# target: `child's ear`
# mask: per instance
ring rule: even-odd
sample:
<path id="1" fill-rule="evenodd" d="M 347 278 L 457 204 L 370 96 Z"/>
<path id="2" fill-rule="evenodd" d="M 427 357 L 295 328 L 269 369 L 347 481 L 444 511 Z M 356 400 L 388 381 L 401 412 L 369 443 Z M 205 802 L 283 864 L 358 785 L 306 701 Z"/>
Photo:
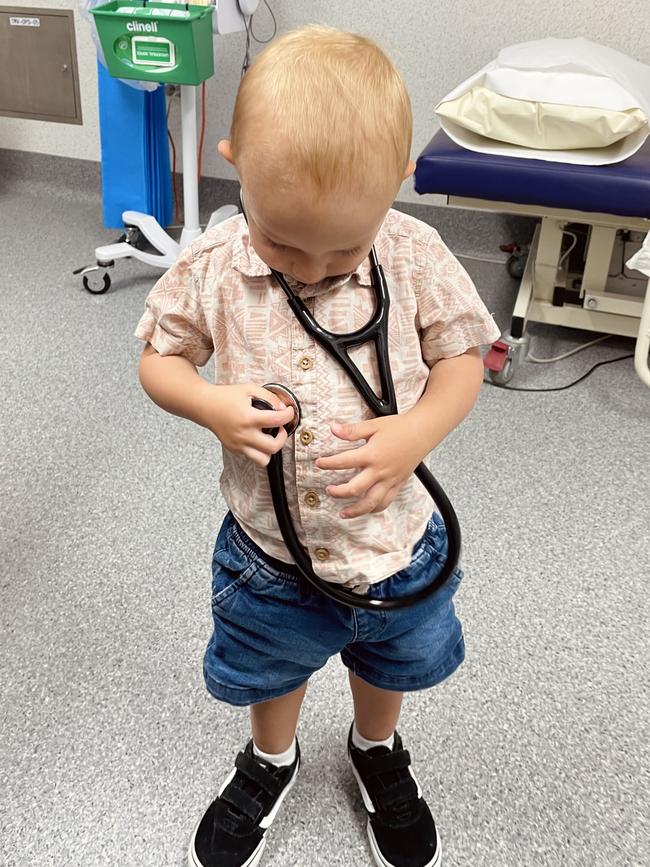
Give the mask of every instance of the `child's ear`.
<path id="1" fill-rule="evenodd" d="M 416 168 L 415 162 L 411 160 L 408 164 L 406 168 L 404 173 L 403 180 L 405 180 L 411 176 L 414 172 Z"/>
<path id="2" fill-rule="evenodd" d="M 234 166 L 234 160 L 230 140 L 224 139 L 219 142 L 217 150 L 220 155 L 230 163 Z"/>

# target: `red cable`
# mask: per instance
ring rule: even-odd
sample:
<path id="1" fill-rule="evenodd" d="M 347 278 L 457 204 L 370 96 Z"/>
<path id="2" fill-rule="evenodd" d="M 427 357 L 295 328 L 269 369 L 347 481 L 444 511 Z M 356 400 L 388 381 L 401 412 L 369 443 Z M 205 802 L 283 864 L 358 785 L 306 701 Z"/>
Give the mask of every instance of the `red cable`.
<path id="1" fill-rule="evenodd" d="M 175 216 L 174 218 L 175 224 L 179 224 L 180 220 L 179 213 L 179 195 L 177 187 L 176 170 L 176 151 L 174 141 L 170 131 L 168 130 L 168 134 L 171 145 L 173 157 L 172 174 L 173 187 L 175 211 Z"/>
<path id="2" fill-rule="evenodd" d="M 173 96 L 171 96 L 167 112 L 167 127 L 168 137 L 171 145 L 172 153 L 172 178 L 174 198 L 174 205 L 175 209 L 174 214 L 174 222 L 178 225 L 180 221 L 179 218 L 179 195 L 177 187 L 176 168 L 176 150 L 175 145 L 169 126 L 169 116 L 171 108 Z"/>
<path id="3" fill-rule="evenodd" d="M 198 171 L 197 182 L 200 182 L 202 174 L 202 161 L 206 122 L 206 113 L 205 109 L 206 97 L 206 82 L 204 81 L 202 85 L 201 107 L 202 113 L 202 119 L 199 145 L 198 164 Z"/>

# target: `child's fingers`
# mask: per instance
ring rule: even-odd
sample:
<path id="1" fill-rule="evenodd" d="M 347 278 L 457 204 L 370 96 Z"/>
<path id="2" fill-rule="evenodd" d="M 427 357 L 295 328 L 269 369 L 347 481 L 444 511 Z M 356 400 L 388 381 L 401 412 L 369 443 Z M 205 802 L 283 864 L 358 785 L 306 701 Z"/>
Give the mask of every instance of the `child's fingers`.
<path id="1" fill-rule="evenodd" d="M 273 437 L 260 431 L 253 431 L 247 439 L 246 446 L 269 456 L 280 451 L 286 442 L 288 437 L 284 428 L 280 425 L 277 435 Z"/>
<path id="2" fill-rule="evenodd" d="M 242 454 L 261 467 L 267 467 L 273 454 L 281 450 L 288 437 L 284 428 L 280 428 L 278 435 L 274 438 L 269 435 L 259 433 L 255 433 L 241 450 Z"/>
<path id="3" fill-rule="evenodd" d="M 333 455 L 316 459 L 315 464 L 319 469 L 330 470 L 341 470 L 361 467 L 364 462 L 362 453 L 365 446 L 361 446 L 357 448 L 352 448 L 346 451 Z"/>
<path id="4" fill-rule="evenodd" d="M 276 410 L 284 410 L 286 406 L 278 396 L 272 392 L 260 386 L 251 383 L 248 389 L 248 393 L 251 397 L 255 397 L 267 402 Z"/>
<path id="5" fill-rule="evenodd" d="M 394 497 L 389 495 L 385 487 L 379 483 L 371 487 L 363 498 L 357 502 L 348 506 L 340 513 L 340 517 L 347 519 L 361 516 L 361 515 L 379 512 L 387 507 Z"/>
<path id="6" fill-rule="evenodd" d="M 241 453 L 260 467 L 267 467 L 270 461 L 270 456 L 258 450 L 248 447 L 244 447 Z"/>
<path id="7" fill-rule="evenodd" d="M 371 470 L 367 469 L 359 473 L 346 483 L 335 485 L 328 485 L 325 490 L 328 495 L 338 499 L 355 499 L 363 496 L 373 484 L 373 474 Z"/>
<path id="8" fill-rule="evenodd" d="M 275 437 L 270 437 L 269 435 L 265 435 L 267 440 L 271 440 L 268 446 L 271 455 L 280 451 L 284 446 L 288 438 L 288 435 L 284 427 L 280 426 L 278 432 Z"/>
<path id="9" fill-rule="evenodd" d="M 346 509 L 339 513 L 340 517 L 344 519 L 349 519 L 362 516 L 362 515 L 369 514 L 375 511 L 375 504 L 366 498 L 364 498 L 354 505 L 355 506 L 346 507 Z"/>
<path id="10" fill-rule="evenodd" d="M 285 407 L 280 410 L 253 409 L 252 423 L 257 429 L 282 427 L 283 425 L 287 424 L 293 419 L 294 411 L 292 407 Z"/>
<path id="11" fill-rule="evenodd" d="M 274 408 L 278 410 L 283 409 L 290 404 L 285 403 L 278 395 L 271 391 L 263 388 L 261 390 L 264 396 L 263 400 L 264 399 L 271 403 Z"/>

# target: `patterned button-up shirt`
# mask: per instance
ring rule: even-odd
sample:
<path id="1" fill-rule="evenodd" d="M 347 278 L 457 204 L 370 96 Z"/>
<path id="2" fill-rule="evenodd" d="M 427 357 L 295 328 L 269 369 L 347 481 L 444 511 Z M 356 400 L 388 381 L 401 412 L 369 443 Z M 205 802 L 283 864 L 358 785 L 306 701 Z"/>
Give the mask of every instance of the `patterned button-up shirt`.
<path id="1" fill-rule="evenodd" d="M 185 249 L 174 266 L 161 277 L 146 299 L 146 308 L 135 334 L 163 355 L 180 355 L 200 367 L 215 353 L 215 382 L 223 384 L 280 382 L 296 394 L 303 414 L 300 425 L 283 449 L 286 488 L 292 518 L 302 544 L 309 550 L 316 572 L 326 580 L 357 587 L 383 579 L 405 567 L 434 507 L 420 482 L 412 475 L 391 505 L 382 512 L 345 520 L 337 516 L 345 502 L 325 494 L 326 485 L 347 482 L 357 471 L 318 470 L 314 459 L 356 447 L 334 436 L 329 427 L 334 422 L 353 423 L 373 416 L 340 366 L 308 336 L 290 310 L 283 292 L 253 249 L 243 217 L 238 216 L 212 228 Z M 379 261 L 383 266 L 390 294 L 389 355 L 400 414 L 412 408 L 423 394 L 431 367 L 440 359 L 452 357 L 498 338 L 499 331 L 468 276 L 433 228 L 411 217 L 391 209 L 374 243 Z M 247 534 L 271 557 L 293 563 L 282 539 L 273 509 L 266 470 L 244 456 L 224 450 L 221 488 L 225 501 Z M 367 322 L 375 306 L 367 259 L 352 273 L 311 285 L 289 283 L 322 325 L 333 332 L 352 332 Z M 381 392 L 373 342 L 351 350 L 350 355 L 377 394 Z"/>

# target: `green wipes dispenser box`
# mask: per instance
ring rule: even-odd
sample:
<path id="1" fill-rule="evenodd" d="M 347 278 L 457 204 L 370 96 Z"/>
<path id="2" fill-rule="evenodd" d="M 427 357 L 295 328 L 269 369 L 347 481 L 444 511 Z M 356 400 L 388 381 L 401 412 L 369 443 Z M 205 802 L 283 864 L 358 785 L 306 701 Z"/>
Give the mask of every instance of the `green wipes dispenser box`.
<path id="1" fill-rule="evenodd" d="M 139 0 L 113 0 L 90 10 L 94 17 L 109 73 L 117 78 L 178 84 L 197 85 L 211 77 L 214 71 L 212 17 L 214 6 L 210 6 Z"/>

